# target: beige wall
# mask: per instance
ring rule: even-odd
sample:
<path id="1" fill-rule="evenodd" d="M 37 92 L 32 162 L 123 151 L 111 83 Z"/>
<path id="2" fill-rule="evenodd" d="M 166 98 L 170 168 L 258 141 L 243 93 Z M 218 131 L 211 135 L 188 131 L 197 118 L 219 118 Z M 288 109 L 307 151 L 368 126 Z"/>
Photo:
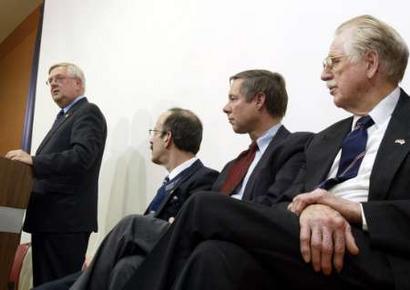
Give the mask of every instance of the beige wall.
<path id="1" fill-rule="evenodd" d="M 40 16 L 40 9 L 38 8 L 32 12 L 0 45 L 0 155 L 4 155 L 10 149 L 20 148 L 23 129 L 26 100 L 28 92 L 30 79 L 35 40 Z"/>

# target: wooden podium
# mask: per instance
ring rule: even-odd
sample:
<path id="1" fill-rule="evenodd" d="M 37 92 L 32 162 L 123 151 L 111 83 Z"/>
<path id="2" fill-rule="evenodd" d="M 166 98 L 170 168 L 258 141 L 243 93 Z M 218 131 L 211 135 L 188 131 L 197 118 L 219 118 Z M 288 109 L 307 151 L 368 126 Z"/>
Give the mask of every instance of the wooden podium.
<path id="1" fill-rule="evenodd" d="M 32 171 L 31 167 L 20 162 L 13 161 L 0 157 L 0 290 L 6 290 L 8 279 L 16 250 L 20 242 L 20 237 L 23 219 L 23 215 L 24 211 L 27 207 L 32 186 Z"/>

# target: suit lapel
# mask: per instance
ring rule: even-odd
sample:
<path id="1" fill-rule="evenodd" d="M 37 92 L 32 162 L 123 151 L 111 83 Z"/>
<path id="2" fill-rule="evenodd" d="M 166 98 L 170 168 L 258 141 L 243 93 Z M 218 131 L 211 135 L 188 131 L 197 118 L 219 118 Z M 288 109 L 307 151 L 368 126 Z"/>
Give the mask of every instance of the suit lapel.
<path id="1" fill-rule="evenodd" d="M 290 133 L 284 126 L 281 126 L 270 142 L 269 144 L 249 178 L 245 188 L 244 193 L 242 199 L 245 200 L 251 200 L 254 192 L 254 188 L 258 185 L 258 177 L 261 176 L 261 171 L 267 168 L 267 162 L 271 162 L 271 157 L 274 152 L 279 145 Z"/>
<path id="2" fill-rule="evenodd" d="M 51 138 L 58 130 L 61 126 L 69 120 L 72 116 L 82 105 L 83 104 L 88 102 L 86 98 L 83 98 L 75 104 L 72 106 L 68 112 L 64 114 L 63 119 L 58 124 L 58 125 L 52 127 L 48 132 L 45 137 L 40 144 L 36 152 L 38 155 Z"/>
<path id="3" fill-rule="evenodd" d="M 157 216 L 161 213 L 163 209 L 168 203 L 170 199 L 174 197 L 174 193 L 178 188 L 181 184 L 182 184 L 203 166 L 202 162 L 198 159 L 191 166 L 186 169 L 185 168 L 186 172 L 180 172 L 183 173 L 181 177 L 180 178 L 176 177 L 176 181 L 172 184 L 172 188 L 168 189 L 167 191 L 167 195 L 166 197 L 158 209 L 155 214 L 155 216 Z"/>
<path id="4" fill-rule="evenodd" d="M 352 117 L 350 117 L 335 125 L 336 127 L 330 129 L 317 136 L 316 140 L 313 141 L 308 149 L 308 154 L 306 154 L 307 163 L 306 176 L 307 174 L 305 189 L 306 191 L 310 191 L 316 188 L 326 177 L 341 147 L 344 137 L 351 131 Z"/>
<path id="5" fill-rule="evenodd" d="M 389 188 L 394 177 L 401 164 L 409 152 L 410 150 L 410 134 L 409 130 L 410 126 L 410 120 L 408 116 L 410 112 L 410 101 L 408 95 L 402 90 L 399 101 L 393 113 L 389 124 L 387 128 L 378 151 L 376 157 L 371 175 L 369 189 L 369 200 L 379 200 L 387 198 Z"/>

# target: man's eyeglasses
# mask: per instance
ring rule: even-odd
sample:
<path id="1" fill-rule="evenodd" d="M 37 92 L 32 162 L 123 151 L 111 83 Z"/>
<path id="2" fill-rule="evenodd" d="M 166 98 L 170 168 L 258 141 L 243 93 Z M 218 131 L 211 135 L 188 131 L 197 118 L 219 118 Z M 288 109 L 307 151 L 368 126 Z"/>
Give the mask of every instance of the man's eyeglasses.
<path id="1" fill-rule="evenodd" d="M 46 80 L 46 85 L 49 86 L 54 82 L 57 84 L 61 84 L 65 79 L 74 79 L 78 77 L 61 76 L 58 75 L 58 76 L 48 78 L 47 82 Z"/>
<path id="2" fill-rule="evenodd" d="M 148 132 L 150 137 L 153 137 L 156 133 L 160 133 L 162 134 L 168 132 L 166 131 L 154 129 L 149 129 Z"/>
<path id="3" fill-rule="evenodd" d="M 333 70 L 335 66 L 339 63 L 342 58 L 347 57 L 349 56 L 347 55 L 339 55 L 335 56 L 328 56 L 324 59 L 322 65 L 323 63 L 323 69 L 326 70 Z"/>

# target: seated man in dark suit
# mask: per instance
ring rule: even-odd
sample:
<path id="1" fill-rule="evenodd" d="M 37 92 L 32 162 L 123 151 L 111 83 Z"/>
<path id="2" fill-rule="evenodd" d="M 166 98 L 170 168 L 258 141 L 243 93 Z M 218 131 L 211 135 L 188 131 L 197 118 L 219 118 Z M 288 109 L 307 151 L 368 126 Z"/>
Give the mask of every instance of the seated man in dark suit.
<path id="1" fill-rule="evenodd" d="M 409 97 L 398 85 L 404 74 L 408 59 L 408 46 L 393 28 L 373 17 L 365 15 L 346 21 L 338 28 L 323 67 L 322 78 L 326 83 L 336 105 L 350 112 L 353 116 L 334 124 L 316 135 L 306 147 L 306 167 L 288 192 L 281 197 L 282 201 L 270 207 L 264 207 L 231 199 L 224 199 L 218 194 L 198 193 L 187 201 L 174 223 L 157 244 L 124 289 L 153 290 L 168 289 L 205 290 L 276 289 L 410 289 L 410 158 L 410 101 Z M 244 272 L 243 264 L 252 265 Z"/>
<path id="2" fill-rule="evenodd" d="M 232 125 L 234 131 L 239 134 L 248 134 L 253 142 L 249 149 L 241 153 L 237 158 L 226 165 L 219 176 L 212 189 L 221 193 L 226 198 L 230 197 L 263 204 L 271 204 L 279 193 L 289 186 L 293 182 L 293 178 L 304 163 L 303 151 L 304 145 L 311 136 L 311 133 L 290 133 L 280 122 L 285 113 L 287 104 L 287 94 L 284 80 L 281 75 L 264 70 L 251 70 L 238 73 L 230 78 L 231 84 L 228 103 L 223 109 Z M 71 289 L 119 289 L 127 280 L 128 275 L 124 275 L 118 268 L 123 267 L 121 260 L 111 273 L 111 282 L 101 281 L 101 275 L 92 274 L 94 277 L 88 281 L 100 281 L 95 283 L 83 283 L 79 280 Z M 247 166 L 239 168 L 238 164 Z M 62 288 L 46 288 L 50 289 L 64 289 Z M 131 257 L 127 259 L 136 259 Z"/>
<path id="3" fill-rule="evenodd" d="M 195 114 L 188 110 L 177 108 L 173 108 L 160 115 L 154 129 L 149 130 L 150 136 L 151 158 L 152 162 L 164 166 L 169 173 L 161 187 L 143 215 L 134 215 L 126 217 L 107 235 L 95 256 L 92 263 L 81 279 L 88 279 L 89 273 L 101 275 L 97 280 L 108 279 L 109 275 L 103 269 L 113 269 L 114 262 L 121 258 L 121 251 L 126 248 L 142 255 L 150 249 L 166 227 L 169 219 L 173 219 L 184 202 L 191 194 L 203 190 L 209 190 L 218 176 L 218 172 L 206 167 L 202 163 L 195 155 L 199 150 L 202 138 L 202 123 Z M 81 271 L 65 278 L 47 283 L 35 289 L 67 289 L 80 277 Z M 124 235 L 132 232 L 132 238 Z"/>
<path id="4" fill-rule="evenodd" d="M 279 193 L 288 187 L 293 181 L 295 174 L 304 165 L 303 149 L 306 142 L 311 137 L 310 133 L 291 133 L 280 123 L 286 111 L 287 103 L 287 94 L 284 80 L 281 75 L 264 70 L 251 70 L 238 73 L 230 78 L 231 83 L 228 102 L 223 108 L 234 131 L 239 134 L 248 134 L 252 142 L 250 149 L 243 152 L 237 158 L 226 165 L 213 186 L 212 190 L 222 193 L 226 197 L 231 196 L 235 198 L 257 203 L 270 205 Z M 128 276 L 117 270 L 123 266 L 121 260 L 111 274 L 111 283 L 104 284 L 99 275 L 94 275 L 93 281 L 99 280 L 98 284 L 92 283 L 87 285 L 77 282 L 71 289 L 120 289 L 127 280 Z M 246 167 L 238 168 L 238 164 L 243 165 Z"/>
<path id="5" fill-rule="evenodd" d="M 226 165 L 214 184 L 212 189 L 221 193 L 226 197 L 231 196 L 238 199 L 265 204 L 271 204 L 276 196 L 291 184 L 296 173 L 304 165 L 303 149 L 306 142 L 311 137 L 311 133 L 290 133 L 280 122 L 285 113 L 287 105 L 287 94 L 284 80 L 281 75 L 264 70 L 252 70 L 239 73 L 230 78 L 231 84 L 228 102 L 223 109 L 235 132 L 241 134 L 248 134 L 254 145 L 240 154 L 237 158 Z M 103 273 L 89 270 L 69 289 L 121 289 L 131 274 L 143 260 L 149 251 L 144 252 L 122 247 L 120 257 L 129 256 L 115 263 L 112 267 L 103 266 L 104 262 L 102 258 L 94 263 L 105 269 Z M 117 245 L 105 248 L 109 251 L 120 248 Z M 238 164 L 244 164 L 245 160 L 246 168 L 238 168 Z M 269 195 L 260 195 L 255 193 L 266 193 L 270 187 Z M 133 231 L 126 229 L 127 236 Z M 153 247 L 155 243 L 151 243 L 149 249 Z M 102 278 L 105 274 L 109 279 Z M 128 263 L 135 265 L 131 268 Z"/>

